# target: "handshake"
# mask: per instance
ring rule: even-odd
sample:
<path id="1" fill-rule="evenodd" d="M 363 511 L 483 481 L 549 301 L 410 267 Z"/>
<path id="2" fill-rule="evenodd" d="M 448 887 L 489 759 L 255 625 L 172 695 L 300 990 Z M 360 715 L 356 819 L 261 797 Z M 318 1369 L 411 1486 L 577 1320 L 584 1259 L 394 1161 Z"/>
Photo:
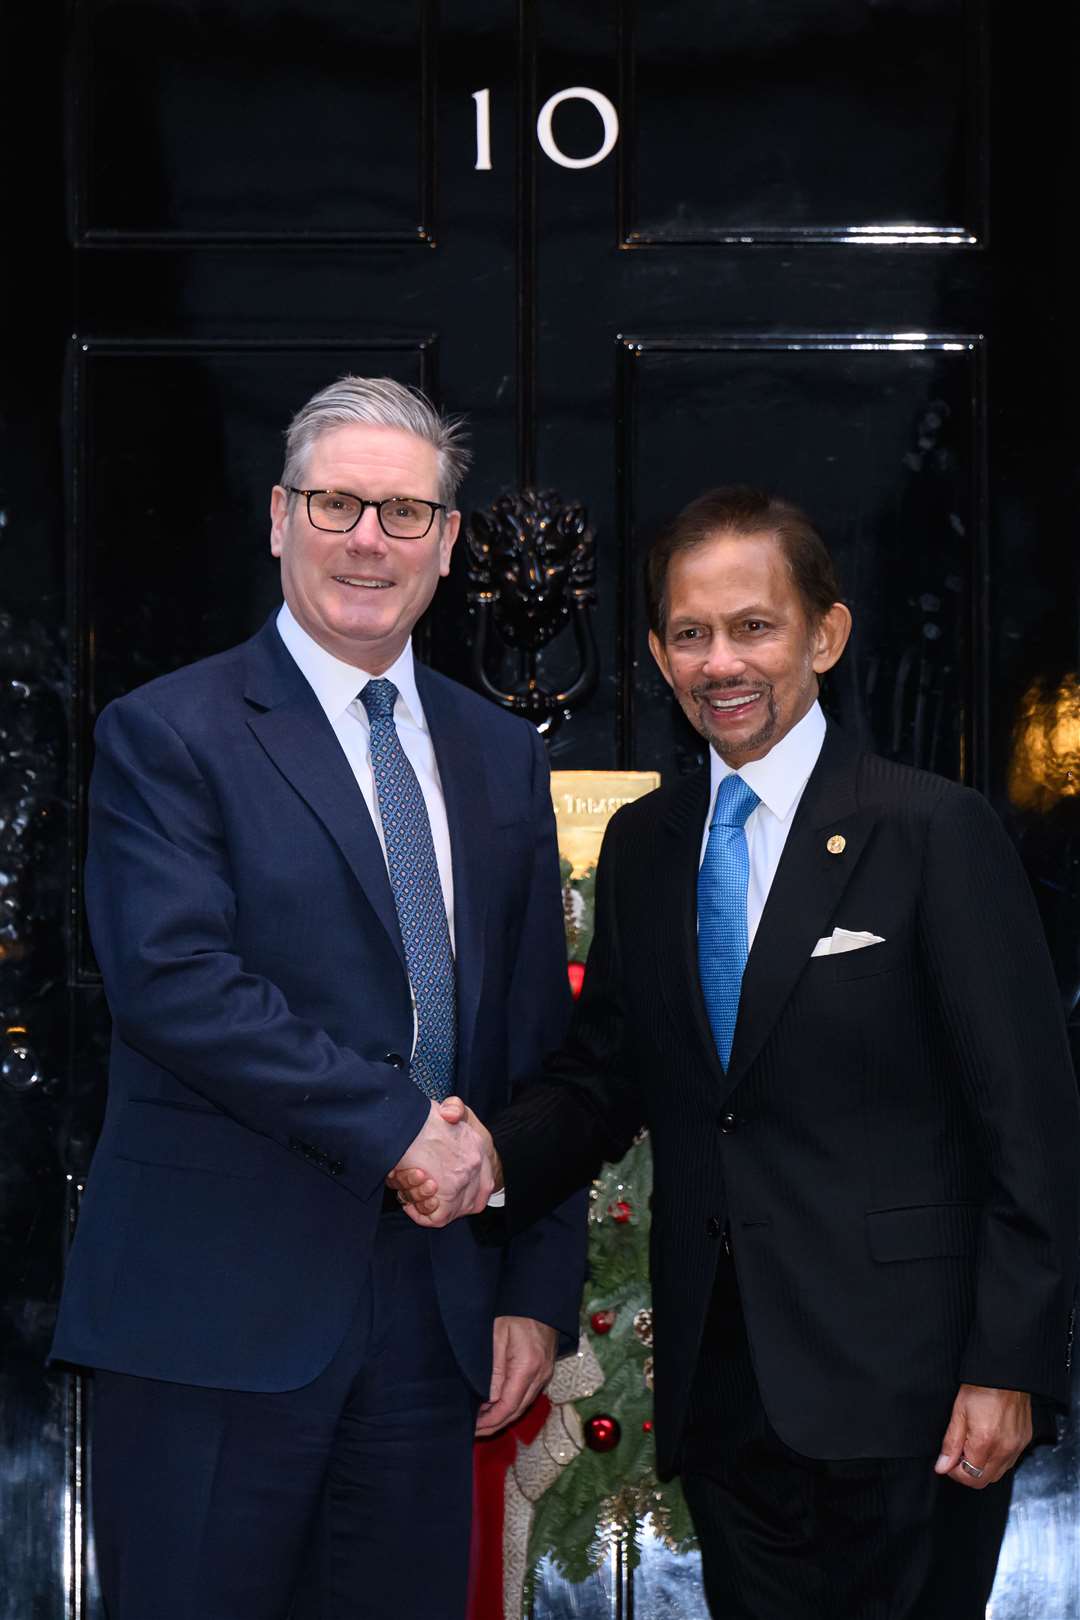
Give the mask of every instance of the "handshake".
<path id="1" fill-rule="evenodd" d="M 452 1096 L 439 1103 L 432 1102 L 427 1122 L 386 1179 L 386 1185 L 394 1191 L 408 1216 L 417 1224 L 429 1228 L 444 1227 L 464 1215 L 480 1214 L 486 1207 L 493 1192 L 502 1190 L 502 1168 L 489 1131 L 461 1099 Z"/>

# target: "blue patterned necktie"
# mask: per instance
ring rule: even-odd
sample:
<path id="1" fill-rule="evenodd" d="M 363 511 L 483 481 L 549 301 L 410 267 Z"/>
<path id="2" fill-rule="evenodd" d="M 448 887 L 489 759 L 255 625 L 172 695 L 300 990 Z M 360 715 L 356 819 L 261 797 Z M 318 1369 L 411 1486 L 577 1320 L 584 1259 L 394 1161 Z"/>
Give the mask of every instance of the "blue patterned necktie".
<path id="1" fill-rule="evenodd" d="M 456 1053 L 456 997 L 454 963 L 443 894 L 426 805 L 417 777 L 402 747 L 393 718 L 398 688 L 387 679 L 372 679 L 359 695 L 370 721 L 370 752 L 391 883 L 417 1019 L 417 1036 L 409 1073 L 413 1081 L 427 1096 L 439 1101 L 453 1090 Z"/>
<path id="2" fill-rule="evenodd" d="M 720 1061 L 726 1071 L 729 1062 L 739 1004 L 741 984 L 748 953 L 747 906 L 749 855 L 744 823 L 761 800 L 737 773 L 729 774 L 719 785 L 706 848 L 698 879 L 698 961 L 703 994 Z"/>

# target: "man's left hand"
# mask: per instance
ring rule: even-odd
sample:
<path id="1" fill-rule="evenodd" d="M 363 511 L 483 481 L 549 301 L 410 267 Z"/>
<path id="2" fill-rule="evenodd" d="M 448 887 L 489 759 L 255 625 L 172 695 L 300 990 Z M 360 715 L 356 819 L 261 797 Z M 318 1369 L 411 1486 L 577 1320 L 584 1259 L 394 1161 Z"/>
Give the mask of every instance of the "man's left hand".
<path id="1" fill-rule="evenodd" d="M 934 1471 L 972 1489 L 982 1489 L 998 1480 L 1012 1468 L 1032 1439 L 1031 1395 L 1019 1391 L 964 1384 L 958 1393 Z"/>
<path id="2" fill-rule="evenodd" d="M 493 1368 L 489 1398 L 479 1409 L 475 1433 L 480 1437 L 492 1435 L 520 1417 L 550 1380 L 554 1367 L 558 1333 L 553 1327 L 533 1319 L 515 1316 L 503 1316 L 495 1318 Z"/>

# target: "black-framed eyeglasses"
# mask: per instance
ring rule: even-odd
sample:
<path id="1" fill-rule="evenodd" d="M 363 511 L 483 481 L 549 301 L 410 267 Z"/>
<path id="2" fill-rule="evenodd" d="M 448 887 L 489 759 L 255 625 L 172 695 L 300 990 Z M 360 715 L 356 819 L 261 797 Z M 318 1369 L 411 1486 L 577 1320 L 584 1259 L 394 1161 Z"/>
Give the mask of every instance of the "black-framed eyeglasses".
<path id="1" fill-rule="evenodd" d="M 422 539 L 429 533 L 437 513 L 448 511 L 446 504 L 412 497 L 394 496 L 379 500 L 364 499 L 347 492 L 325 489 L 301 489 L 287 485 L 289 492 L 306 497 L 308 519 L 314 528 L 330 532 L 347 533 L 356 527 L 368 507 L 375 508 L 381 529 L 391 538 Z"/>

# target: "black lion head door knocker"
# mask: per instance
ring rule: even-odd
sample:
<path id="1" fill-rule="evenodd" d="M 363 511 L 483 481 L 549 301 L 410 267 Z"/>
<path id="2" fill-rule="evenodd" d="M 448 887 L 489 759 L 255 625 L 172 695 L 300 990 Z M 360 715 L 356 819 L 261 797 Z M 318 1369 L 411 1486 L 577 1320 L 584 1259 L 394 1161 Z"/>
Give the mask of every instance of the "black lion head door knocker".
<path id="1" fill-rule="evenodd" d="M 472 514 L 467 533 L 470 606 L 477 622 L 472 648 L 472 668 L 477 687 L 500 705 L 531 720 L 548 735 L 593 692 L 597 678 L 597 653 L 590 611 L 595 601 L 595 544 L 583 504 L 563 501 L 558 492 L 525 490 L 518 494 L 501 496 L 485 511 Z M 577 671 L 572 680 L 552 690 L 542 685 L 538 656 L 569 624 L 577 646 Z M 500 680 L 507 650 L 516 663 L 516 678 Z"/>

